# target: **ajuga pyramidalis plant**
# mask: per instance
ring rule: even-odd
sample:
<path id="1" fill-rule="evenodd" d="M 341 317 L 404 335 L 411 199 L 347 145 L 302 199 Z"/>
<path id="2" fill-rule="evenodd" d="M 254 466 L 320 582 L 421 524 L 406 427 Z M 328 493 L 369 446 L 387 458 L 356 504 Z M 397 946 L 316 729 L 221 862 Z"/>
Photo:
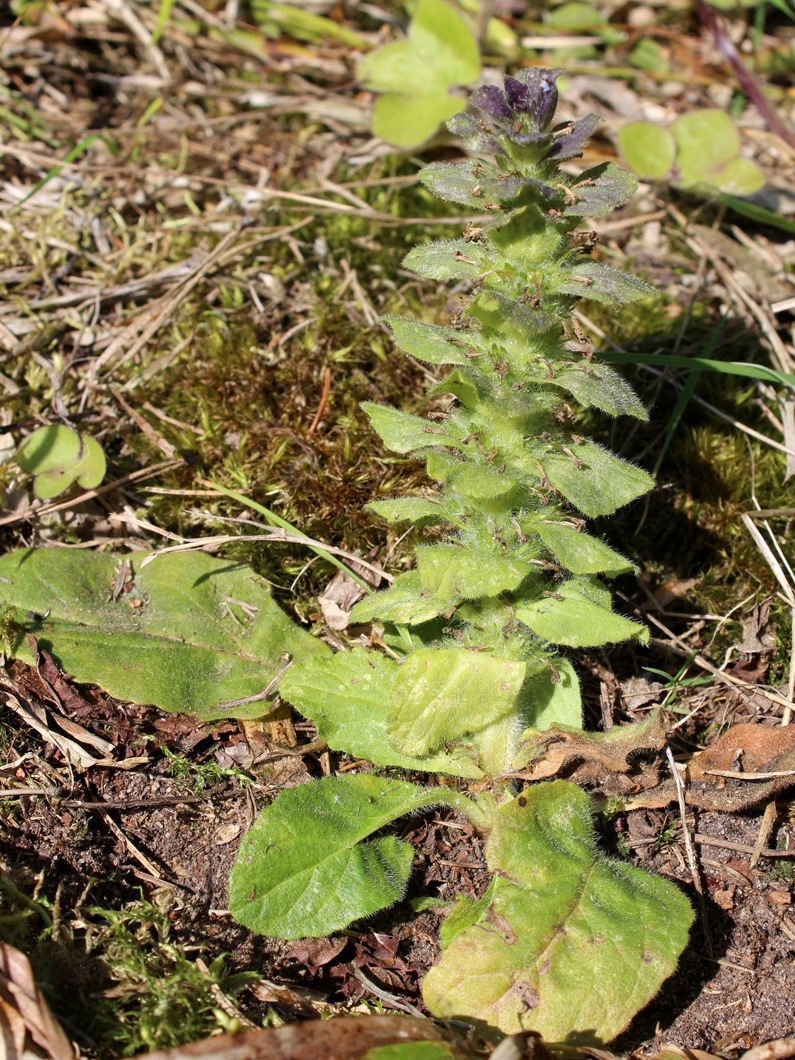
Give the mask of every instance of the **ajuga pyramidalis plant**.
<path id="1" fill-rule="evenodd" d="M 433 392 L 451 396 L 448 413 L 427 419 L 373 403 L 365 409 L 387 448 L 423 459 L 436 488 L 411 496 L 375 501 L 370 507 L 391 523 L 439 524 L 440 540 L 417 548 L 415 568 L 355 606 L 352 620 L 384 624 L 380 647 L 361 647 L 308 661 L 286 672 L 280 694 L 314 722 L 329 746 L 373 763 L 476 781 L 472 796 L 450 781 L 422 786 L 369 773 L 321 779 L 281 794 L 261 815 L 243 842 L 231 882 L 231 908 L 238 919 L 261 933 L 289 938 L 332 933 L 401 899 L 408 880 L 413 850 L 384 829 L 399 816 L 446 804 L 471 818 L 483 837 L 493 881 L 479 902 L 463 897 L 442 926 L 440 959 L 424 980 L 424 998 L 432 1014 L 482 1022 L 506 1033 L 532 1028 L 551 1042 L 609 1041 L 670 975 L 687 940 L 692 910 L 674 884 L 597 853 L 586 793 L 564 780 L 519 787 L 517 775 L 548 727 L 582 725 L 577 673 L 559 651 L 646 636 L 644 627 L 615 613 L 602 578 L 632 569 L 627 559 L 584 530 L 583 516 L 606 516 L 651 488 L 650 476 L 577 432 L 576 405 L 646 419 L 645 409 L 615 371 L 597 362 L 571 316 L 579 297 L 618 306 L 649 295 L 646 283 L 590 258 L 592 240 L 575 232 L 584 217 L 606 214 L 629 199 L 637 182 L 612 162 L 571 177 L 561 165 L 579 155 L 600 120 L 591 114 L 572 124 L 554 125 L 557 71 L 533 69 L 474 92 L 468 109 L 448 123 L 473 156 L 461 164 L 429 164 L 421 179 L 437 196 L 484 216 L 458 239 L 416 247 L 404 265 L 431 280 L 470 281 L 472 294 L 449 326 L 388 317 L 398 347 L 425 362 L 450 369 Z"/>

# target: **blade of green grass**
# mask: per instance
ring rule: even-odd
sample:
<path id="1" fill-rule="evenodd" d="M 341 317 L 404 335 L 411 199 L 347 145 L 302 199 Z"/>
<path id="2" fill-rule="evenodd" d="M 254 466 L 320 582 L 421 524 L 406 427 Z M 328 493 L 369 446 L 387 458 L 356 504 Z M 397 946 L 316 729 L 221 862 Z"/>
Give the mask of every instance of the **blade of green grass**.
<path id="1" fill-rule="evenodd" d="M 711 360 L 707 358 L 678 355 L 652 354 L 612 350 L 600 350 L 599 356 L 607 362 L 625 364 L 646 365 L 662 368 L 670 367 L 696 369 L 766 381 L 790 388 L 795 388 L 795 374 L 784 373 L 763 365 L 755 365 L 744 362 Z"/>
<path id="2" fill-rule="evenodd" d="M 701 367 L 694 365 L 693 369 L 688 375 L 684 385 L 677 398 L 675 406 L 667 422 L 663 440 L 652 473 L 656 477 L 673 438 L 674 434 L 704 371 Z M 704 351 L 705 359 L 713 352 L 726 324 L 723 318 L 713 330 L 707 341 Z"/>
<path id="3" fill-rule="evenodd" d="M 715 200 L 744 216 L 761 224 L 777 228 L 788 233 L 795 233 L 795 220 L 780 215 L 772 211 L 742 199 L 722 193 L 715 192 Z"/>
<path id="4" fill-rule="evenodd" d="M 102 138 L 101 134 L 90 134 L 84 138 L 67 153 L 63 160 L 51 168 L 42 179 L 38 181 L 30 191 L 10 208 L 9 212 L 13 212 L 35 195 L 62 171 L 63 167 L 79 158 L 91 145 L 96 140 Z"/>
<path id="5" fill-rule="evenodd" d="M 207 485 L 234 500 L 238 503 L 262 515 L 274 525 L 296 535 L 303 536 L 299 529 L 270 510 L 242 494 L 227 488 L 209 479 Z M 372 587 L 368 584 L 350 568 L 340 561 L 337 557 L 323 549 L 308 545 L 310 550 L 336 567 L 356 582 L 357 585 L 369 594 L 373 592 Z"/>

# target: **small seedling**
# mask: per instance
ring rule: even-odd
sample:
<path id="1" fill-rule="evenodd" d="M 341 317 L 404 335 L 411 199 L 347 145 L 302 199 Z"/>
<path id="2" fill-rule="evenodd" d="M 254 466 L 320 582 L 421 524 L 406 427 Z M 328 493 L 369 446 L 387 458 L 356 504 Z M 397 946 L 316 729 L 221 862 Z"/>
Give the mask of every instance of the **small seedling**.
<path id="1" fill-rule="evenodd" d="M 641 179 L 653 181 L 668 181 L 682 188 L 709 187 L 729 195 L 744 196 L 752 195 L 763 187 L 765 180 L 762 170 L 752 161 L 740 156 L 740 136 L 730 116 L 721 110 L 708 109 L 688 113 L 674 121 L 668 129 L 648 122 L 633 122 L 623 126 L 619 133 L 619 147 L 624 163 Z"/>
<path id="2" fill-rule="evenodd" d="M 106 462 L 103 450 L 93 438 L 80 434 L 68 427 L 61 425 L 50 425 L 38 429 L 23 441 L 16 453 L 16 460 L 21 469 L 34 477 L 34 493 L 40 500 L 50 500 L 64 493 L 75 483 L 84 489 L 93 489 L 100 485 L 105 475 Z"/>
<path id="3" fill-rule="evenodd" d="M 408 38 L 381 46 L 363 57 L 359 64 L 358 76 L 367 88 L 382 94 L 376 101 L 372 117 L 372 132 L 389 143 L 402 148 L 416 147 L 434 134 L 442 123 L 464 109 L 467 100 L 453 91 L 459 86 L 470 84 L 479 78 L 481 66 L 478 45 L 466 20 L 446 0 L 420 0 L 409 25 Z"/>

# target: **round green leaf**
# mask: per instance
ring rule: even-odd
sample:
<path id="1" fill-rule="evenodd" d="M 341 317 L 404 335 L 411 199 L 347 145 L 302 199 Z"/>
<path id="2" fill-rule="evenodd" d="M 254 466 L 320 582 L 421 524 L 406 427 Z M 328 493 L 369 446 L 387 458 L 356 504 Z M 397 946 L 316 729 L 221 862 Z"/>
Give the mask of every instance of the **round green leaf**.
<path id="1" fill-rule="evenodd" d="M 81 439 L 83 444 L 82 456 L 76 468 L 78 485 L 86 489 L 93 489 L 100 485 L 105 475 L 106 469 L 106 460 L 104 452 L 101 447 L 93 438 L 83 435 Z"/>
<path id="2" fill-rule="evenodd" d="M 379 98 L 375 104 L 372 117 L 372 130 L 374 134 L 394 146 L 406 149 L 414 148 L 428 140 L 437 130 L 441 124 L 465 108 L 466 103 L 464 98 L 438 91 L 429 95 L 396 94 L 390 93 Z"/>
<path id="3" fill-rule="evenodd" d="M 409 36 L 417 51 L 430 67 L 443 78 L 448 85 L 464 85 L 475 81 L 480 75 L 481 65 L 477 43 L 467 23 L 457 11 L 442 0 L 420 0 L 409 28 Z"/>
<path id="4" fill-rule="evenodd" d="M 667 178 L 673 167 L 676 154 L 676 144 L 672 136 L 667 130 L 646 122 L 634 122 L 623 126 L 618 133 L 618 145 L 623 161 L 640 179 L 651 180 L 662 180 Z"/>
<path id="5" fill-rule="evenodd" d="M 752 195 L 761 190 L 766 181 L 765 174 L 753 161 L 740 157 L 735 157 L 713 174 L 713 181 L 722 193 L 741 197 Z"/>
<path id="6" fill-rule="evenodd" d="M 80 459 L 81 449 L 81 438 L 74 430 L 62 425 L 50 425 L 38 429 L 26 438 L 19 447 L 16 456 L 17 463 L 24 472 L 34 475 L 55 470 L 62 470 L 75 466 Z"/>
<path id="7" fill-rule="evenodd" d="M 716 109 L 707 109 L 688 113 L 677 119 L 669 129 L 677 145 L 676 164 L 680 182 L 685 185 L 701 183 L 715 183 L 714 172 L 737 156 L 740 146 L 740 137 L 732 120 L 726 112 Z"/>

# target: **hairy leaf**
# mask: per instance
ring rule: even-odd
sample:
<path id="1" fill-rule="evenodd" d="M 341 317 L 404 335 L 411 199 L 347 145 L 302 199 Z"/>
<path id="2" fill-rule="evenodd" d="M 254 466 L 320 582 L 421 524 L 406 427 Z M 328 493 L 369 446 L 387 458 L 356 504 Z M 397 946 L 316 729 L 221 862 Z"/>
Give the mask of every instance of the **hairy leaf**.
<path id="1" fill-rule="evenodd" d="M 636 637 L 644 641 L 648 641 L 648 631 L 644 626 L 616 614 L 601 601 L 595 599 L 587 580 L 575 578 L 559 586 L 537 601 L 531 603 L 517 602 L 515 609 L 516 617 L 543 639 L 553 644 L 571 647 L 591 647 Z"/>
<path id="2" fill-rule="evenodd" d="M 417 571 L 411 571 L 398 577 L 388 590 L 372 594 L 355 605 L 350 613 L 350 622 L 377 621 L 384 621 L 400 625 L 418 625 L 454 609 L 457 599 L 444 600 L 430 593 L 422 585 Z"/>
<path id="3" fill-rule="evenodd" d="M 587 441 L 571 449 L 571 455 L 550 448 L 538 456 L 546 475 L 553 486 L 587 516 L 593 517 L 611 514 L 619 508 L 643 495 L 653 487 L 654 481 L 646 472 L 613 455 L 592 441 Z"/>
<path id="4" fill-rule="evenodd" d="M 574 267 L 570 273 L 571 279 L 562 283 L 559 288 L 561 293 L 580 296 L 587 299 L 610 305 L 620 305 L 632 303 L 655 294 L 654 290 L 648 283 L 632 274 L 592 261 L 588 261 Z"/>
<path id="5" fill-rule="evenodd" d="M 438 964 L 427 974 L 422 992 L 429 1009 L 440 1019 L 480 1020 L 508 1034 L 531 1030 L 554 1042 L 605 1044 L 621 1032 L 638 1009 L 647 1003 L 674 969 L 687 940 L 694 914 L 687 900 L 674 884 L 596 852 L 587 795 L 576 786 L 560 780 L 532 787 L 498 809 L 486 850 L 489 867 L 498 874 L 493 902 L 487 916 L 457 936 L 444 951 Z"/>
<path id="6" fill-rule="evenodd" d="M 391 691 L 387 730 L 391 742 L 405 754 L 425 755 L 441 746 L 445 742 L 485 728 L 510 712 L 514 707 L 525 676 L 526 664 L 458 648 L 420 648 L 411 653 L 401 665 Z"/>
<path id="7" fill-rule="evenodd" d="M 395 749 L 388 741 L 385 728 L 390 691 L 398 671 L 398 663 L 384 655 L 362 648 L 326 656 L 309 658 L 291 667 L 280 682 L 280 695 L 314 722 L 319 736 L 332 750 L 345 752 L 378 765 L 476 778 L 482 775 L 481 771 L 462 750 L 422 757 L 406 755 Z"/>
<path id="8" fill-rule="evenodd" d="M 430 421 L 388 406 L 379 405 L 371 402 L 363 402 L 361 406 L 368 416 L 374 429 L 379 435 L 388 449 L 402 454 L 439 445 L 457 446 L 461 444 L 443 429 Z"/>
<path id="9" fill-rule="evenodd" d="M 630 415 L 644 422 L 648 420 L 648 414 L 642 403 L 630 386 L 618 372 L 608 366 L 599 364 L 588 364 L 581 367 L 567 368 L 557 372 L 552 378 L 548 378 L 545 382 L 567 389 L 584 407 L 595 407 L 613 416 Z"/>
<path id="10" fill-rule="evenodd" d="M 362 774 L 320 779 L 283 792 L 260 814 L 242 842 L 229 887 L 230 910 L 239 922 L 263 935 L 293 939 L 331 934 L 398 901 L 405 891 L 414 852 L 409 844 L 388 835 L 368 841 L 368 837 L 405 814 L 440 802 L 439 793 L 407 783 Z"/>
<path id="11" fill-rule="evenodd" d="M 145 552 L 119 556 L 51 548 L 19 551 L 0 558 L 0 604 L 13 608 L 23 629 L 30 632 L 77 681 L 96 683 L 116 698 L 195 715 L 205 721 L 225 717 L 258 717 L 268 712 L 268 705 L 261 700 L 235 706 L 234 701 L 260 694 L 278 673 L 283 653 L 299 658 L 328 651 L 324 645 L 296 626 L 272 600 L 268 583 L 244 565 L 195 552 L 161 555 L 144 567 Z M 33 659 L 24 637 L 13 651 L 28 662 Z M 30 620 L 27 612 L 48 617 Z"/>
<path id="12" fill-rule="evenodd" d="M 407 254 L 403 261 L 403 266 L 426 278 L 440 280 L 476 279 L 492 267 L 487 249 L 475 243 L 459 239 L 438 241 L 416 247 Z"/>
<path id="13" fill-rule="evenodd" d="M 633 564 L 601 541 L 566 524 L 540 520 L 533 524 L 533 529 L 551 550 L 563 566 L 574 574 L 596 574 L 601 573 L 616 575 L 633 571 Z"/>
<path id="14" fill-rule="evenodd" d="M 389 324 L 398 345 L 406 352 L 426 362 L 436 364 L 467 365 L 469 361 L 461 342 L 466 340 L 466 332 L 458 333 L 448 328 L 398 317 L 388 316 L 381 319 Z"/>
<path id="15" fill-rule="evenodd" d="M 567 207 L 566 213 L 580 217 L 592 217 L 601 216 L 628 202 L 637 190 L 638 182 L 635 176 L 613 163 L 605 163 L 582 173 L 572 191 L 577 197 L 577 203 Z"/>
<path id="16" fill-rule="evenodd" d="M 491 555 L 480 553 L 454 545 L 438 544 L 417 548 L 417 561 L 420 580 L 424 588 L 442 600 L 463 600 L 498 595 L 503 592 L 517 588 L 531 570 L 527 564 L 507 556 Z"/>
<path id="17" fill-rule="evenodd" d="M 582 723 L 582 705 L 579 680 L 572 664 L 567 659 L 555 659 L 554 667 L 528 677 L 522 688 L 520 701 L 523 719 L 536 730 L 542 731 L 553 725 L 561 725 L 579 727 Z"/>
<path id="18" fill-rule="evenodd" d="M 366 509 L 378 515 L 389 523 L 397 523 L 403 521 L 409 521 L 417 523 L 450 521 L 450 517 L 445 514 L 441 501 L 419 496 L 408 496 L 373 502 L 366 505 Z"/>

